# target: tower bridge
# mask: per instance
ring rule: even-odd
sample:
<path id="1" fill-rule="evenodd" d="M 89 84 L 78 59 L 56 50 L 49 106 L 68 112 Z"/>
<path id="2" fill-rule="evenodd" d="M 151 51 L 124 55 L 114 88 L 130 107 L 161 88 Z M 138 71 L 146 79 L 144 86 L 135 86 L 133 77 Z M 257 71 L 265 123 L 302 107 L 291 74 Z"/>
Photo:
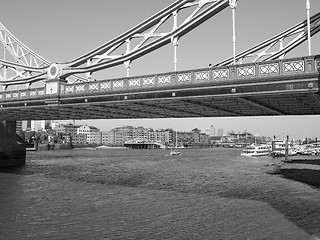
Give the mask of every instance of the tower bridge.
<path id="1" fill-rule="evenodd" d="M 47 81 L 46 87 L 8 91 L 0 93 L 0 120 L 5 121 L 49 119 L 47 120 L 88 119 L 119 119 L 142 118 L 179 118 L 202 117 L 253 116 L 288 115 L 309 115 L 320 114 L 319 80 L 320 56 L 306 56 L 300 58 L 277 60 L 256 63 L 224 66 L 158 74 L 68 84 L 66 81 L 56 80 Z"/>
<path id="2" fill-rule="evenodd" d="M 51 63 L 30 49 L 20 41 L 0 23 L 0 38 L 4 47 L 4 53 L 9 53 L 11 60 L 4 58 L 0 60 L 0 84 L 4 90 L 0 92 L 0 151 L 2 158 L 10 159 L 2 165 L 17 165 L 16 157 L 24 161 L 25 151 L 15 133 L 15 120 L 109 119 L 156 118 L 231 117 L 229 116 L 320 115 L 319 79 L 320 56 L 311 54 L 295 58 L 285 58 L 286 54 L 320 31 L 320 13 L 313 16 L 245 51 L 233 56 L 221 62 L 198 69 L 177 71 L 177 50 L 179 39 L 210 18 L 230 6 L 234 14 L 238 0 L 178 0 L 161 11 L 114 39 L 91 51 L 73 60 L 63 63 Z M 130 68 L 133 61 L 169 43 L 174 46 L 174 72 L 157 73 L 141 76 L 130 76 Z M 127 76 L 123 78 L 93 80 L 95 73 L 121 64 L 125 64 Z M 187 8 L 193 8 L 181 23 L 177 21 L 179 13 Z M 159 32 L 160 27 L 168 21 L 172 21 L 172 30 L 164 32 Z M 235 47 L 235 36 L 233 36 L 233 47 Z M 123 49 L 121 55 L 116 51 Z M 19 152 L 18 157 L 12 152 Z"/>

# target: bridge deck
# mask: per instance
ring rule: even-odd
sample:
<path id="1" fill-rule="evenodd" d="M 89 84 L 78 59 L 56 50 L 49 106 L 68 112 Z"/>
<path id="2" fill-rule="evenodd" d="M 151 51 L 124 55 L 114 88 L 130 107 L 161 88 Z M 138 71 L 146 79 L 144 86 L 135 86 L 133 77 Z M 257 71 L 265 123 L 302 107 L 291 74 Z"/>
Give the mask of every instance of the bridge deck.
<path id="1" fill-rule="evenodd" d="M 55 119 L 115 119 L 120 118 L 124 119 L 139 118 L 180 118 L 203 117 L 294 115 L 315 115 L 320 114 L 319 75 L 320 57 L 316 56 L 299 58 L 215 68 L 210 68 L 145 76 L 97 81 L 85 83 L 68 84 L 48 81 L 45 87 L 36 89 L 28 89 L 4 92 L 0 93 L 0 120 Z"/>

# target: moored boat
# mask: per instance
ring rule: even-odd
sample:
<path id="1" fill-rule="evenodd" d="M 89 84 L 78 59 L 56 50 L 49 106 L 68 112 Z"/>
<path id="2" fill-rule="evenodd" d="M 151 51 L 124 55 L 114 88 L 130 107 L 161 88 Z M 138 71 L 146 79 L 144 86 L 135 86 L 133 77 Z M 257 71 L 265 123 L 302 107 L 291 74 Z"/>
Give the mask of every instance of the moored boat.
<path id="1" fill-rule="evenodd" d="M 264 144 L 262 145 L 251 145 L 244 148 L 242 154 L 241 154 L 242 156 L 251 157 L 256 157 L 265 156 L 269 155 L 270 151 L 270 149 L 268 145 Z"/>
<path id="2" fill-rule="evenodd" d="M 271 152 L 271 155 L 274 157 L 285 157 L 286 153 L 285 154 L 285 149 L 281 149 L 283 150 L 275 150 Z M 296 152 L 295 148 L 291 148 L 291 146 L 288 150 L 288 156 L 293 156 L 297 155 L 297 150 Z"/>
<path id="3" fill-rule="evenodd" d="M 319 155 L 320 153 L 320 146 L 319 142 L 314 143 L 301 145 L 299 145 L 299 149 L 298 154 L 301 155 Z"/>
<path id="4" fill-rule="evenodd" d="M 271 143 L 271 155 L 274 157 L 285 157 L 286 155 L 286 147 L 287 149 L 287 156 L 294 156 L 298 154 L 298 148 L 291 143 L 291 144 L 287 141 L 284 139 L 273 139 Z"/>

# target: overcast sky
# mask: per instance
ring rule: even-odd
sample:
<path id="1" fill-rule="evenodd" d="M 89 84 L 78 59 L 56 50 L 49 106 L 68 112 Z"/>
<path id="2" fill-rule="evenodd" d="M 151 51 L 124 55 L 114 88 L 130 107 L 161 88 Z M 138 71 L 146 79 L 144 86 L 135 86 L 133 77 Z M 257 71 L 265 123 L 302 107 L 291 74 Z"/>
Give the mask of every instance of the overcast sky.
<path id="1" fill-rule="evenodd" d="M 46 0 L 0 0 L 0 20 L 18 39 L 47 60 L 61 62 L 70 61 L 112 39 L 174 2 L 174 0 L 59 0 L 52 1 Z M 293 138 L 320 137 L 319 116 L 296 116 L 292 117 L 262 117 L 214 118 L 131 120 L 103 120 L 81 121 L 76 123 L 88 123 L 106 131 L 117 126 L 128 125 L 161 128 L 170 128 L 188 131 L 196 127 L 204 130 L 212 125 L 218 128 L 223 128 L 225 132 L 229 130 L 242 131 L 246 130 L 255 134 L 269 136 L 278 136 L 289 135 Z M 306 18 L 305 0 L 239 0 L 236 12 L 237 53 L 252 46 L 283 31 Z M 202 68 L 232 56 L 232 26 L 231 9 L 228 8 L 199 26 L 191 32 L 180 39 L 178 50 L 178 70 Z M 173 71 L 173 45 L 168 45 L 132 63 L 131 76 L 138 75 Z M 114 78 L 126 76 L 125 66 L 120 66 L 103 72 L 103 78 Z M 304 56 L 308 54 L 307 43 L 291 52 L 287 57 Z M 312 41 L 312 54 L 320 54 L 320 36 L 313 36 Z M 311 15 L 320 11 L 320 0 L 311 0 Z"/>

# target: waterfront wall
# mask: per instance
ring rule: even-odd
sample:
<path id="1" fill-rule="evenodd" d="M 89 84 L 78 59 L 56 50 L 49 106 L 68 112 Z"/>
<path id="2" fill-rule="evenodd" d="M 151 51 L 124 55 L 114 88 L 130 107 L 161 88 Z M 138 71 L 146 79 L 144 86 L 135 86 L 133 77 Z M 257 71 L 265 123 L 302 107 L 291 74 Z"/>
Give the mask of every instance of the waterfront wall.
<path id="1" fill-rule="evenodd" d="M 26 147 L 24 142 L 16 133 L 16 122 L 14 121 L 0 121 L 0 167 L 15 167 L 25 165 L 26 159 Z"/>
<path id="2" fill-rule="evenodd" d="M 41 144 L 37 144 L 37 146 L 35 147 L 37 151 L 56 150 L 66 150 L 73 149 L 73 147 L 72 143 L 62 143 L 64 144 L 55 143 L 49 142 L 51 143 Z"/>

